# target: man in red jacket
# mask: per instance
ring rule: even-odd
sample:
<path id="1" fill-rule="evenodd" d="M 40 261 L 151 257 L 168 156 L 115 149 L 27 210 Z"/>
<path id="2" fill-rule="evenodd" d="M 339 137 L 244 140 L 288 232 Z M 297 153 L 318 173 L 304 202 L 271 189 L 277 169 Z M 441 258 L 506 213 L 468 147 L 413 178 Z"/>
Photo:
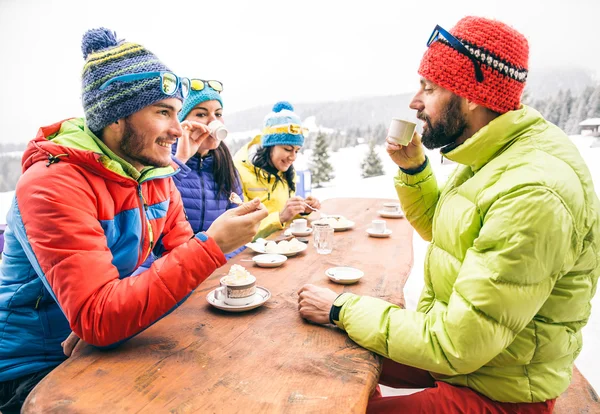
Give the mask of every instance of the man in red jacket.
<path id="1" fill-rule="evenodd" d="M 177 76 L 142 45 L 117 40 L 114 33 L 106 29 L 94 29 L 84 35 L 82 48 L 86 61 L 82 75 L 82 99 L 86 119 L 69 119 L 41 129 L 23 155 L 23 170 L 7 220 L 4 251 L 0 269 L 0 412 L 18 412 L 27 394 L 44 376 L 65 359 L 61 345 L 68 336 L 65 352 L 69 354 L 77 337 L 95 346 L 115 346 L 139 333 L 169 313 L 187 298 L 197 286 L 226 261 L 224 256 L 252 239 L 267 212 L 257 199 L 229 211 L 216 220 L 206 232 L 193 234 L 184 212 L 180 195 L 170 177 L 178 171 L 171 159 L 171 146 L 183 134 L 177 116 L 189 86 L 189 80 Z M 131 276 L 152 251 L 158 258 L 147 271 Z M 206 139 L 207 131 L 192 131 L 196 140 Z"/>

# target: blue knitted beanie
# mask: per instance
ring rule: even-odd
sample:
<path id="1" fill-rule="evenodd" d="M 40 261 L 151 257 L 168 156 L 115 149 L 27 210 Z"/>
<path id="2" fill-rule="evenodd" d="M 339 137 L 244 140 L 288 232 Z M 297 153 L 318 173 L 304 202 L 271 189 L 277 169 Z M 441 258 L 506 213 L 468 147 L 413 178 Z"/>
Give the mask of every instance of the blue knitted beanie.
<path id="1" fill-rule="evenodd" d="M 171 71 L 155 55 L 141 45 L 116 39 L 116 33 L 104 28 L 98 28 L 87 31 L 83 36 L 82 43 L 82 50 L 85 62 L 82 74 L 82 102 L 88 128 L 97 133 L 111 123 L 135 113 L 149 105 L 168 98 L 177 98 L 183 101 L 183 96 L 180 87 L 175 94 L 170 96 L 163 94 L 160 85 L 160 77 L 145 79 L 129 82 L 114 82 L 101 91 L 100 86 L 110 79 L 119 75 L 157 71 Z"/>
<path id="2" fill-rule="evenodd" d="M 265 117 L 261 142 L 263 147 L 267 147 L 277 145 L 286 145 L 303 146 L 304 142 L 304 135 L 305 131 L 302 127 L 301 121 L 297 114 L 293 112 L 293 106 L 288 102 L 282 101 L 276 103 L 273 107 L 272 112 Z"/>
<path id="3" fill-rule="evenodd" d="M 184 101 L 182 109 L 178 115 L 179 121 L 183 121 L 185 118 L 194 107 L 199 104 L 206 101 L 215 100 L 219 101 L 222 108 L 223 106 L 222 99 L 220 93 L 216 91 L 212 88 L 206 84 L 204 88 L 200 91 L 190 90 L 189 94 Z"/>

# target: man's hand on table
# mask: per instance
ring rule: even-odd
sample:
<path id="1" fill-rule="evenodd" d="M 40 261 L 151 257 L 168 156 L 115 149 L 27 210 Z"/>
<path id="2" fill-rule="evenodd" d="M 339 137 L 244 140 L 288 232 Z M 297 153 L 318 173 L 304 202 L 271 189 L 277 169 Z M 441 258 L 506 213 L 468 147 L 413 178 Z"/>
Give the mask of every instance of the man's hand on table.
<path id="1" fill-rule="evenodd" d="M 337 293 L 329 289 L 320 287 L 310 284 L 305 284 L 298 292 L 298 309 L 301 316 L 306 319 L 312 322 L 322 324 L 329 324 L 329 313 L 334 302 L 338 295 Z"/>
<path id="2" fill-rule="evenodd" d="M 80 340 L 80 338 L 73 332 L 71 332 L 69 336 L 61 343 L 61 345 L 63 349 L 63 353 L 68 357 L 70 357 L 73 353 L 75 349 L 76 348 L 80 348 L 85 342 Z"/>

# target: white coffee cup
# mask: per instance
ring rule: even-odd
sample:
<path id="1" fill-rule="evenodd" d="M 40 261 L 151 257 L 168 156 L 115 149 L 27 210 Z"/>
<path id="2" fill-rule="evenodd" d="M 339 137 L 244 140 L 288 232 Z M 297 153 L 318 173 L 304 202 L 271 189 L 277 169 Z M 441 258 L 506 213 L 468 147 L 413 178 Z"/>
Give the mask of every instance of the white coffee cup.
<path id="1" fill-rule="evenodd" d="M 301 233 L 301 232 L 305 232 L 307 228 L 307 220 L 305 219 L 296 219 L 291 223 L 290 227 L 293 233 L 294 232 Z"/>
<path id="2" fill-rule="evenodd" d="M 372 223 L 371 228 L 373 232 L 378 233 L 385 233 L 386 229 L 386 221 L 384 220 L 373 220 Z"/>
<path id="3" fill-rule="evenodd" d="M 224 124 L 218 120 L 214 120 L 208 124 L 208 128 L 210 129 L 211 133 L 211 135 L 219 141 L 220 141 L 224 140 L 227 136 L 228 135 L 228 131 Z"/>
<path id="4" fill-rule="evenodd" d="M 215 290 L 215 299 L 231 306 L 242 306 L 250 304 L 254 301 L 256 290 L 256 278 L 251 274 L 247 281 L 240 283 L 231 279 L 229 276 L 225 276 L 220 279 L 221 286 Z"/>
<path id="5" fill-rule="evenodd" d="M 398 213 L 400 210 L 400 204 L 395 202 L 388 202 L 383 204 L 383 208 L 385 212 L 392 213 Z"/>
<path id="6" fill-rule="evenodd" d="M 406 147 L 411 141 L 417 124 L 397 118 L 393 118 L 390 125 L 388 132 L 388 136 L 395 142 Z"/>

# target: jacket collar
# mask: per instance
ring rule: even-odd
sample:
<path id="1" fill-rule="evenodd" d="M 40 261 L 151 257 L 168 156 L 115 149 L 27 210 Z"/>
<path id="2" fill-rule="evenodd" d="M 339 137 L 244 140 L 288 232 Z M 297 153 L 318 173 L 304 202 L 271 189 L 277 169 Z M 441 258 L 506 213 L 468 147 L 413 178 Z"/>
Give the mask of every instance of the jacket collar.
<path id="1" fill-rule="evenodd" d="M 122 178 L 134 179 L 140 183 L 149 179 L 170 176 L 179 170 L 174 167 L 174 162 L 171 166 L 159 168 L 148 167 L 140 172 L 127 162 L 116 155 L 92 132 L 88 129 L 83 118 L 72 118 L 40 129 L 35 139 L 30 142 L 23 156 L 23 166 L 25 170 L 36 162 L 42 161 L 47 162 L 49 157 L 54 157 L 62 161 L 83 165 L 100 175 L 115 178 L 114 174 Z"/>
<path id="2" fill-rule="evenodd" d="M 538 123 L 543 123 L 543 118 L 539 112 L 523 104 L 518 110 L 510 111 L 498 117 L 482 128 L 460 145 L 453 148 L 449 148 L 441 151 L 445 157 L 460 164 L 469 165 L 474 172 L 480 169 L 510 146 L 514 141 L 522 139 L 528 136 L 532 126 Z"/>

